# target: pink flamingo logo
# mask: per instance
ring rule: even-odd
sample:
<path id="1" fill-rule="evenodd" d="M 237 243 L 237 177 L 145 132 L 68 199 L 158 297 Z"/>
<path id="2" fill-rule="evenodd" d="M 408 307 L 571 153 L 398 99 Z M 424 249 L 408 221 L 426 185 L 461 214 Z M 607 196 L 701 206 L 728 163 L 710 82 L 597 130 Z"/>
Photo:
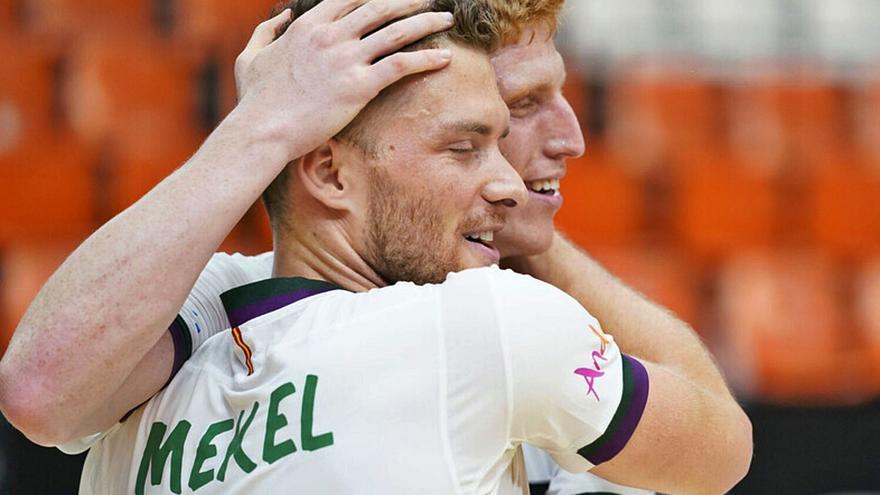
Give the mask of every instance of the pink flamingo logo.
<path id="1" fill-rule="evenodd" d="M 605 372 L 601 368 L 599 361 L 607 361 L 604 355 L 609 340 L 605 334 L 591 325 L 590 328 L 593 332 L 600 340 L 600 350 L 596 350 L 592 352 L 593 368 L 580 367 L 573 371 L 574 373 L 583 377 L 588 386 L 588 390 L 587 395 L 591 395 L 595 397 L 597 401 L 601 400 L 595 388 L 596 380 L 604 376 Z"/>

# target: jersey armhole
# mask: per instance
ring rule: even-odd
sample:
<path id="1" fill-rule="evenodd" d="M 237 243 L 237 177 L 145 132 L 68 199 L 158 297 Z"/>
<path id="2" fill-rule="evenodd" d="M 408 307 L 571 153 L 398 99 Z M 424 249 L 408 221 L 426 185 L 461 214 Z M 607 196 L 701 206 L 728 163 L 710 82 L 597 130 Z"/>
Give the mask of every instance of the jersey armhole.
<path id="1" fill-rule="evenodd" d="M 180 314 L 178 315 L 169 327 L 168 331 L 170 332 L 174 347 L 174 359 L 172 369 L 168 378 L 161 388 L 164 389 L 167 387 L 186 362 L 192 356 L 192 338 L 187 324 Z M 125 422 L 135 411 L 151 399 L 151 398 L 129 410 L 119 421 L 119 423 Z"/>
<path id="2" fill-rule="evenodd" d="M 169 331 L 171 334 L 174 346 L 174 360 L 172 369 L 169 377 L 162 388 L 166 388 L 192 354 L 192 337 L 188 326 L 182 316 L 178 315 L 169 327 Z"/>

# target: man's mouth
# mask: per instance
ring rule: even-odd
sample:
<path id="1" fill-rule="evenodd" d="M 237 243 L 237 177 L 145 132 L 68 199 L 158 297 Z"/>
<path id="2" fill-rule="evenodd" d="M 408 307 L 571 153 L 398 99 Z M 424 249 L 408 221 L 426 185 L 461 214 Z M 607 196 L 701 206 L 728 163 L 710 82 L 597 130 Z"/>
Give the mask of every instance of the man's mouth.
<path id="1" fill-rule="evenodd" d="M 465 235 L 465 237 L 468 241 L 486 245 L 488 246 L 494 239 L 494 231 L 487 231 L 485 232 L 481 232 Z"/>
<path id="2" fill-rule="evenodd" d="M 558 193 L 560 186 L 560 178 L 543 180 L 534 181 L 530 181 L 526 183 L 527 188 L 531 191 L 541 195 L 550 196 L 556 195 Z"/>
<path id="3" fill-rule="evenodd" d="M 496 264 L 500 261 L 500 252 L 493 244 L 495 231 L 484 231 L 463 235 L 464 239 L 483 257 L 485 265 Z"/>

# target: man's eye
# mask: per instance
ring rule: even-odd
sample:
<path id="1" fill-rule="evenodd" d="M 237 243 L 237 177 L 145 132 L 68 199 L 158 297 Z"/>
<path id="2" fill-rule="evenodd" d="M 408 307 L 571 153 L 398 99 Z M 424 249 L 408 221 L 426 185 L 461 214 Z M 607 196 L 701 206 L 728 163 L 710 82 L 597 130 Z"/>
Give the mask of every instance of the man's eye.
<path id="1" fill-rule="evenodd" d="M 512 103 L 509 107 L 510 110 L 520 109 L 527 108 L 531 107 L 535 105 L 535 100 L 530 97 L 528 98 L 524 98 Z"/>
<path id="2" fill-rule="evenodd" d="M 473 152 L 475 149 L 472 143 L 468 142 L 460 142 L 454 144 L 449 147 L 449 150 L 456 153 L 464 153 Z"/>

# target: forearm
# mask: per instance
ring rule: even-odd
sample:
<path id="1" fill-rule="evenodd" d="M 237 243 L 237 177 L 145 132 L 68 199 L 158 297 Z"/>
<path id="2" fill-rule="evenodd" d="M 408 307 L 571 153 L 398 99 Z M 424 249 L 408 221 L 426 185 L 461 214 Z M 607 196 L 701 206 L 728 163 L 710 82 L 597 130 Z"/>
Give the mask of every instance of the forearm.
<path id="1" fill-rule="evenodd" d="M 743 411 L 726 399 L 701 387 L 694 387 L 692 381 L 662 366 L 644 363 L 650 376 L 649 398 L 644 412 L 634 435 L 620 454 L 606 463 L 596 467 L 590 472 L 607 479 L 664 493 L 687 495 L 710 495 L 726 493 L 746 475 L 750 466 L 752 451 L 752 437 L 751 424 Z"/>
<path id="2" fill-rule="evenodd" d="M 744 476 L 749 467 L 752 450 L 752 434 L 750 421 L 731 395 L 720 371 L 694 331 L 670 312 L 628 287 L 558 233 L 548 253 L 519 261 L 516 267 L 558 287 L 576 299 L 602 324 L 604 330 L 613 336 L 621 351 L 640 359 L 651 375 L 648 405 L 635 436 L 618 460 L 599 467 L 594 472 L 620 481 L 637 479 L 642 486 L 665 492 L 696 494 L 721 493 L 729 489 Z M 660 466 L 656 469 L 633 470 L 632 466 Z"/>
<path id="3" fill-rule="evenodd" d="M 8 418 L 25 432 L 45 442 L 65 437 L 78 428 L 77 424 L 106 404 L 167 330 L 205 264 L 222 240 L 287 162 L 289 148 L 273 143 L 277 137 L 268 129 L 260 130 L 243 110 L 232 113 L 207 140 L 198 152 L 183 166 L 134 205 L 111 220 L 84 242 L 49 279 L 22 319 L 0 365 L 0 405 Z M 173 355 L 154 353 L 158 369 L 166 368 Z"/>
<path id="4" fill-rule="evenodd" d="M 514 260 L 510 267 L 557 286 L 580 302 L 590 313 L 598 319 L 607 333 L 611 334 L 622 350 L 628 354 L 663 366 L 690 379 L 713 392 L 729 396 L 728 389 L 720 372 L 697 335 L 688 325 L 664 308 L 652 302 L 623 283 L 599 264 L 561 235 L 556 233 L 551 249 L 540 255 Z"/>

